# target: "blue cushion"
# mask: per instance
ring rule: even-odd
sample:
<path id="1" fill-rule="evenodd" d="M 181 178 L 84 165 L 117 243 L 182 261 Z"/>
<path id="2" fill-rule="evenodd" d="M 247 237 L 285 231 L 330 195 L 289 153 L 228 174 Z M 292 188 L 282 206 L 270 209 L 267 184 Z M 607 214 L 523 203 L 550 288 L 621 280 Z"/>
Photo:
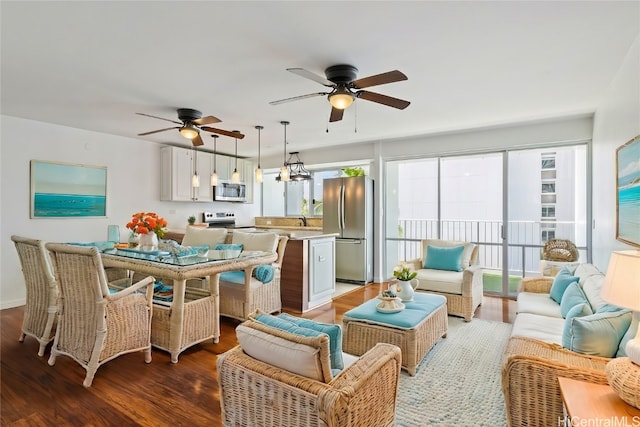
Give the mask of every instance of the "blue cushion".
<path id="1" fill-rule="evenodd" d="M 456 271 L 460 272 L 463 271 L 462 266 L 462 255 L 464 250 L 464 246 L 442 247 L 427 245 L 427 253 L 423 262 L 424 269 L 436 269 L 441 270 Z"/>
<path id="2" fill-rule="evenodd" d="M 564 326 L 562 338 L 562 344 L 565 348 L 569 348 L 571 346 L 570 339 L 570 334 L 571 322 L 573 318 L 577 317 L 581 317 L 593 314 L 593 312 L 589 304 L 585 303 L 581 303 L 572 307 L 568 312 L 566 316 Z"/>
<path id="3" fill-rule="evenodd" d="M 240 244 L 218 244 L 215 246 L 215 250 L 243 250 L 243 244 L 239 243 Z"/>
<path id="4" fill-rule="evenodd" d="M 589 304 L 589 303 L 581 288 L 577 282 L 571 282 L 565 291 L 562 297 L 560 305 L 561 313 L 563 318 L 566 318 L 568 313 L 570 309 L 576 305 L 584 303 Z"/>
<path id="5" fill-rule="evenodd" d="M 553 281 L 550 291 L 550 296 L 556 303 L 560 304 L 564 293 L 569 285 L 574 282 L 578 282 L 579 277 L 573 276 L 569 270 L 565 266 L 556 276 Z"/>
<path id="6" fill-rule="evenodd" d="M 429 294 L 420 292 L 414 294 L 414 301 L 405 303 L 405 309 L 396 313 L 381 313 L 377 311 L 376 307 L 380 300 L 374 298 L 346 312 L 343 316 L 353 319 L 363 320 L 368 322 L 389 325 L 403 329 L 409 329 L 414 328 L 428 316 L 442 306 L 446 304 L 446 299 L 443 295 Z"/>
<path id="7" fill-rule="evenodd" d="M 584 354 L 610 358 L 615 356 L 622 338 L 628 329 L 632 319 L 632 314 L 628 309 L 614 312 L 606 312 L 598 313 L 582 317 L 575 317 L 571 318 L 563 333 L 563 346 L 573 351 Z"/>
<path id="8" fill-rule="evenodd" d="M 319 331 L 327 334 L 330 339 L 330 350 L 331 368 L 340 370 L 344 368 L 342 357 L 342 331 L 339 325 L 321 323 L 307 319 L 292 316 L 282 312 L 278 317 L 284 319 L 302 327 Z"/>
<path id="9" fill-rule="evenodd" d="M 259 265 L 254 271 L 256 278 L 263 283 L 268 283 L 272 281 L 274 277 L 274 268 L 270 265 Z"/>
<path id="10" fill-rule="evenodd" d="M 236 284 L 243 285 L 245 282 L 245 274 L 244 270 L 240 270 L 236 271 L 231 271 L 225 272 L 220 274 L 219 279 L 227 282 L 231 282 Z"/>
<path id="11" fill-rule="evenodd" d="M 279 318 L 268 314 L 258 314 L 255 318 L 255 320 L 272 327 L 294 334 L 299 335 L 310 337 L 320 336 L 322 332 L 311 329 L 300 327 L 297 325 L 284 319 Z"/>

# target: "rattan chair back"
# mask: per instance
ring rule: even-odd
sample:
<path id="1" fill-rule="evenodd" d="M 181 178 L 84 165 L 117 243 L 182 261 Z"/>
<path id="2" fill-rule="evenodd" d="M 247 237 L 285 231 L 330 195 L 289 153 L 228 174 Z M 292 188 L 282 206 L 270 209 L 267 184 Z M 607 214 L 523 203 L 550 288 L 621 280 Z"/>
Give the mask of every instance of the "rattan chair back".
<path id="1" fill-rule="evenodd" d="M 50 252 L 59 287 L 58 310 L 58 324 L 48 364 L 53 366 L 57 355 L 66 355 L 78 362 L 87 372 L 83 386 L 90 387 L 97 368 L 102 364 L 122 354 L 137 351 L 144 351 L 147 364 L 151 361 L 151 346 L 150 342 L 153 286 L 154 278 L 148 277 L 114 294 L 109 292 L 106 276 L 98 248 L 93 247 L 47 243 L 46 247 Z"/>
<path id="2" fill-rule="evenodd" d="M 48 253 L 45 248 L 43 241 L 14 235 L 10 237 L 14 243 L 20 260 L 26 289 L 26 301 L 21 333 L 18 341 L 23 342 L 26 335 L 36 338 L 39 343 L 38 355 L 43 356 L 47 345 L 54 339 L 55 328 L 57 289 L 56 282 Z"/>
<path id="3" fill-rule="evenodd" d="M 543 259 L 548 261 L 571 262 L 577 261 L 579 257 L 579 253 L 575 245 L 570 240 L 556 239 L 551 239 L 546 242 L 543 249 Z"/>

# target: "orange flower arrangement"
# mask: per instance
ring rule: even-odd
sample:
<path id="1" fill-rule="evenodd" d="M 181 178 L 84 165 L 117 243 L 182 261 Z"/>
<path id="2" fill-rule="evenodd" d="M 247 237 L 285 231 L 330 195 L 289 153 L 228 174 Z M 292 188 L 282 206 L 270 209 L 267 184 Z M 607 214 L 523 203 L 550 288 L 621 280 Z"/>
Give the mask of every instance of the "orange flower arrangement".
<path id="1" fill-rule="evenodd" d="M 133 214 L 131 222 L 127 223 L 126 227 L 136 234 L 146 234 L 153 232 L 160 238 L 164 237 L 164 232 L 163 228 L 167 226 L 167 221 L 163 218 L 152 212 L 140 212 Z"/>

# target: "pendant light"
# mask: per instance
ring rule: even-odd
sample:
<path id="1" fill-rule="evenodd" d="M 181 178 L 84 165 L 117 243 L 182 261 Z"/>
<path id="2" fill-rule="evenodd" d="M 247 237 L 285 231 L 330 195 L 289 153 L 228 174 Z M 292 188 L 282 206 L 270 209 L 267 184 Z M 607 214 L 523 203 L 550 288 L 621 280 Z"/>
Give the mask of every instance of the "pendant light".
<path id="1" fill-rule="evenodd" d="M 283 158 L 284 162 L 279 175 L 281 181 L 285 182 L 289 181 L 289 173 L 288 166 L 286 158 L 286 126 L 291 123 L 287 121 L 281 121 L 281 123 L 284 127 L 284 154 Z"/>
<path id="2" fill-rule="evenodd" d="M 290 152 L 289 158 L 287 162 L 289 169 L 289 179 L 293 181 L 302 181 L 311 179 L 311 173 L 305 168 L 303 163 L 298 156 L 299 152 Z"/>
<path id="3" fill-rule="evenodd" d="M 254 127 L 258 130 L 258 161 L 257 168 L 255 171 L 255 182 L 258 183 L 262 183 L 263 181 L 263 173 L 260 164 L 260 158 L 261 152 L 260 154 L 261 146 L 261 140 L 260 138 L 261 130 L 265 127 L 258 125 Z"/>
<path id="4" fill-rule="evenodd" d="M 237 136 L 235 139 L 235 165 L 233 173 L 232 172 L 231 182 L 235 184 L 240 183 L 239 172 L 238 174 L 237 165 L 238 158 L 237 155 Z M 239 133 L 240 132 L 236 130 L 232 131 L 235 133 Z"/>
<path id="5" fill-rule="evenodd" d="M 200 186 L 200 182 L 199 177 L 197 171 L 197 163 L 198 165 L 197 156 L 197 149 L 194 150 L 192 147 L 192 151 L 195 151 L 193 166 L 194 168 L 194 174 L 192 177 L 192 187 L 195 188 L 199 188 Z"/>
<path id="6" fill-rule="evenodd" d="M 217 186 L 218 184 L 218 177 L 216 169 L 217 145 L 217 141 L 218 135 L 212 134 L 214 135 L 210 135 L 214 138 L 214 140 L 213 167 L 213 171 L 210 178 L 210 185 L 213 186 Z"/>

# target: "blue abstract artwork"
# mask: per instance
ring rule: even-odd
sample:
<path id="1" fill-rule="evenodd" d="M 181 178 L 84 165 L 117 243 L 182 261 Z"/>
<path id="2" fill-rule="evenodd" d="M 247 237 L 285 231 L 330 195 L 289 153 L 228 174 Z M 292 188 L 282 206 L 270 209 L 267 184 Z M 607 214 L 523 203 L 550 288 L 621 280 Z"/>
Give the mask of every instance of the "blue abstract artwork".
<path id="1" fill-rule="evenodd" d="M 47 162 L 31 160 L 31 218 L 72 217 L 106 217 L 106 167 Z"/>
<path id="2" fill-rule="evenodd" d="M 617 232 L 616 239 L 632 245 L 640 247 L 640 136 L 638 136 L 617 149 Z"/>

